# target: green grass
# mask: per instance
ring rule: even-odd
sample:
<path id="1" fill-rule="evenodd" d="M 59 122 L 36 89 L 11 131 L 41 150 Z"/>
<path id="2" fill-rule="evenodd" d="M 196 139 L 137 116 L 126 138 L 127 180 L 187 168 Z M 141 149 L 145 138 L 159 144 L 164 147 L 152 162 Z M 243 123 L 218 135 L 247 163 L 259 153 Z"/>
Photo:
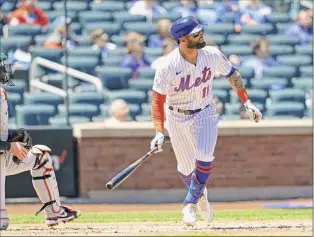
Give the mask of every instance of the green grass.
<path id="1" fill-rule="evenodd" d="M 245 210 L 241 211 L 237 210 L 228 210 L 220 211 L 222 210 L 215 211 L 215 221 L 238 221 L 275 220 L 308 220 L 312 219 L 312 209 L 265 209 L 263 210 Z M 150 212 L 128 212 L 124 213 L 120 212 L 102 212 L 98 213 L 92 212 L 86 212 L 81 215 L 75 222 L 87 223 L 118 222 L 148 222 L 177 221 L 181 221 L 182 216 L 180 211 L 168 211 L 170 212 L 160 211 Z M 43 215 L 36 216 L 29 214 L 24 215 L 9 215 L 11 224 L 38 224 L 43 223 Z"/>

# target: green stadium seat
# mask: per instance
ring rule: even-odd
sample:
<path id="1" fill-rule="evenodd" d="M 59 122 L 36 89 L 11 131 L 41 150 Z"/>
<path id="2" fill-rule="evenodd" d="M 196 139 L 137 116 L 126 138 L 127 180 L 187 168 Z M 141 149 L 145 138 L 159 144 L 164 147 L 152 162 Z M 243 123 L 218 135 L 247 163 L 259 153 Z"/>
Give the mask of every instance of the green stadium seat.
<path id="1" fill-rule="evenodd" d="M 223 106 L 225 106 L 225 115 L 240 115 L 240 110 L 243 105 L 241 104 L 243 103 L 227 103 Z M 263 114 L 265 111 L 265 105 L 261 103 L 254 103 L 254 104 Z"/>
<path id="2" fill-rule="evenodd" d="M 168 19 L 172 22 L 173 22 L 181 17 L 181 14 L 178 12 L 172 12 L 168 13 L 162 15 L 158 15 L 160 14 L 153 15 L 152 20 L 152 22 L 156 23 L 161 19 Z"/>
<path id="3" fill-rule="evenodd" d="M 277 116 L 296 116 L 300 118 L 304 117 L 304 105 L 303 103 L 288 101 L 290 102 L 285 101 L 287 102 L 279 102 L 273 103 L 267 108 L 266 115 L 267 118 Z"/>
<path id="4" fill-rule="evenodd" d="M 100 116 L 95 116 L 92 118 L 92 122 L 103 122 L 106 118 L 110 118 L 108 116 L 102 115 L 98 115 Z"/>
<path id="5" fill-rule="evenodd" d="M 225 114 L 221 116 L 221 119 L 224 120 L 240 120 L 240 114 L 225 115 Z"/>
<path id="6" fill-rule="evenodd" d="M 113 17 L 114 21 L 119 23 L 121 24 L 133 22 L 146 22 L 146 17 L 143 15 L 133 15 L 131 14 L 127 11 L 121 11 L 119 12 L 113 12 Z"/>
<path id="7" fill-rule="evenodd" d="M 211 24 L 207 26 L 204 28 L 204 32 L 206 35 L 209 34 L 221 34 L 226 35 L 226 36 L 230 34 L 234 34 L 235 33 L 234 26 L 232 23 L 214 23 L 216 24 Z"/>
<path id="8" fill-rule="evenodd" d="M 170 11 L 176 7 L 180 6 L 180 3 L 176 1 L 164 1 L 163 0 L 162 5 L 167 11 Z"/>
<path id="9" fill-rule="evenodd" d="M 67 125 L 67 121 L 65 116 L 56 116 L 49 119 L 49 124 L 53 126 L 65 126 Z M 69 121 L 70 125 L 72 125 L 78 123 L 90 122 L 90 119 L 88 117 L 80 116 L 69 116 Z"/>
<path id="10" fill-rule="evenodd" d="M 233 54 L 243 56 L 248 56 L 253 54 L 251 53 L 253 53 L 251 48 L 247 46 L 243 45 L 224 45 L 220 47 L 221 51 L 228 57 Z"/>
<path id="11" fill-rule="evenodd" d="M 289 15 L 289 14 L 281 12 L 274 12 L 266 16 L 266 20 L 270 23 L 272 24 L 283 23 L 288 23 L 292 22 L 292 20 L 290 16 Z"/>
<path id="12" fill-rule="evenodd" d="M 262 105 L 266 104 L 266 100 L 268 96 L 268 94 L 266 90 L 260 89 L 247 89 L 247 94 L 248 92 L 249 97 L 254 104 L 257 103 L 264 104 Z M 230 90 L 230 103 L 233 104 L 239 103 L 240 101 L 236 93 L 232 90 Z"/>
<path id="13" fill-rule="evenodd" d="M 273 25 L 268 23 L 263 23 L 265 24 L 261 24 L 254 26 L 252 26 L 246 25 L 242 27 L 242 33 L 247 34 L 251 34 L 266 35 L 271 34 L 274 30 L 274 29 Z"/>
<path id="14" fill-rule="evenodd" d="M 125 56 L 127 53 L 127 48 L 125 47 L 120 47 L 122 48 L 118 48 L 109 52 L 109 57 L 114 56 Z"/>
<path id="15" fill-rule="evenodd" d="M 270 48 L 270 52 L 273 57 L 276 57 L 280 55 L 287 55 L 292 54 L 294 53 L 294 49 L 293 46 L 289 45 L 271 45 Z"/>
<path id="16" fill-rule="evenodd" d="M 144 50 L 145 54 L 148 56 L 156 56 L 158 57 L 163 55 L 162 49 L 160 48 L 152 48 L 146 47 Z"/>
<path id="17" fill-rule="evenodd" d="M 245 79 L 249 80 L 253 78 L 254 76 L 254 70 L 252 68 L 248 67 L 240 67 L 239 70 L 241 74 L 241 76 Z"/>
<path id="18" fill-rule="evenodd" d="M 296 76 L 297 76 L 297 67 L 293 66 L 279 65 L 281 66 L 276 66 L 270 67 L 266 70 L 263 71 L 263 76 L 266 77 L 282 77 L 290 79 Z"/>
<path id="19" fill-rule="evenodd" d="M 143 122 L 152 121 L 152 119 L 150 115 L 145 115 L 147 116 L 143 115 L 139 115 L 134 118 L 136 119 L 134 120 Z"/>
<path id="20" fill-rule="evenodd" d="M 15 110 L 15 106 L 18 105 L 23 104 L 23 99 L 21 94 L 17 93 L 11 93 L 9 94 L 8 105 L 8 113 L 9 117 L 15 117 L 16 113 Z"/>
<path id="21" fill-rule="evenodd" d="M 69 105 L 69 115 L 72 116 L 81 116 L 89 118 L 91 121 L 92 117 L 97 116 L 100 114 L 100 110 L 98 106 L 93 104 L 79 103 L 72 103 L 70 104 Z M 65 116 L 66 114 L 66 108 L 64 104 L 58 106 L 58 115 L 61 116 Z"/>
<path id="22" fill-rule="evenodd" d="M 312 44 L 307 44 L 309 45 L 296 45 L 295 48 L 295 52 L 296 54 L 305 55 L 309 55 L 313 57 L 313 48 Z"/>
<path id="23" fill-rule="evenodd" d="M 224 16 L 222 20 L 223 23 L 234 23 L 236 17 L 236 13 L 234 12 L 228 12 L 224 14 Z"/>
<path id="24" fill-rule="evenodd" d="M 271 101 L 271 105 L 272 104 L 285 101 L 299 102 L 304 104 L 305 102 L 305 91 L 300 89 L 289 88 L 279 91 L 270 91 L 269 93 L 269 97 Z"/>
<path id="25" fill-rule="evenodd" d="M 64 99 L 61 96 L 47 92 L 32 93 L 26 92 L 24 94 L 24 103 L 25 105 L 29 105 L 40 104 L 53 105 L 55 108 L 56 109 L 58 105 L 64 103 Z"/>
<path id="26" fill-rule="evenodd" d="M 112 14 L 111 12 L 97 11 L 84 11 L 78 13 L 78 18 L 81 25 L 91 22 L 110 21 L 112 21 Z"/>
<path id="27" fill-rule="evenodd" d="M 111 41 L 118 46 L 120 46 L 124 47 L 124 37 L 126 36 L 122 35 L 112 35 L 111 37 Z"/>
<path id="28" fill-rule="evenodd" d="M 84 11 L 88 9 L 88 3 L 86 2 L 81 1 L 77 1 L 71 0 L 73 1 L 66 1 L 66 6 L 68 11 L 74 11 L 78 12 L 80 11 Z M 53 4 L 53 8 L 56 10 L 60 10 L 58 11 L 64 10 L 64 2 L 62 1 L 60 2 L 54 2 Z"/>
<path id="29" fill-rule="evenodd" d="M 68 67 L 72 68 L 77 70 L 88 74 L 95 75 L 95 68 L 99 63 L 99 59 L 98 57 L 86 56 L 80 56 L 82 57 L 75 56 L 71 56 L 69 57 L 68 58 Z M 64 64 L 65 62 L 65 58 L 62 58 L 61 62 Z"/>
<path id="30" fill-rule="evenodd" d="M 19 48 L 22 49 L 27 50 L 28 46 L 31 45 L 32 37 L 30 36 L 26 36 L 21 35 L 17 36 L 10 36 L 10 37 L 6 39 L 2 37 L 0 39 L 1 50 L 4 50 L 5 52 L 14 51 Z"/>
<path id="31" fill-rule="evenodd" d="M 271 35 L 267 35 L 266 37 L 269 41 L 271 45 L 289 45 L 294 46 L 300 43 L 298 38 L 290 37 L 285 36 L 287 35 L 281 34 L 269 34 Z"/>
<path id="32" fill-rule="evenodd" d="M 86 34 L 90 34 L 93 30 L 100 28 L 104 30 L 109 36 L 120 33 L 121 28 L 121 24 L 116 22 L 104 21 L 100 21 L 98 22 L 93 22 L 85 23 L 83 26 L 83 28 L 82 33 Z"/>
<path id="33" fill-rule="evenodd" d="M 8 27 L 8 31 L 9 37 L 21 35 L 34 37 L 39 34 L 43 33 L 42 32 L 41 26 L 37 25 L 34 25 L 23 24 L 14 26 L 9 25 Z"/>
<path id="34" fill-rule="evenodd" d="M 15 9 L 15 4 L 16 6 L 15 2 L 4 1 L 2 6 L 1 7 L 1 11 L 4 13 L 9 13 Z"/>
<path id="35" fill-rule="evenodd" d="M 40 1 L 36 4 L 38 4 L 38 7 L 44 11 L 50 11 L 52 8 L 52 2 L 48 1 Z"/>
<path id="36" fill-rule="evenodd" d="M 229 91 L 229 90 L 231 87 L 230 83 L 229 82 L 226 78 L 214 78 L 213 83 L 212 81 L 213 85 L 213 89 L 217 89 Z"/>
<path id="37" fill-rule="evenodd" d="M 310 76 L 308 77 L 313 77 L 313 67 L 311 66 L 302 66 L 299 68 L 300 72 L 300 76 L 302 77 L 306 77 Z"/>
<path id="38" fill-rule="evenodd" d="M 251 83 L 252 89 L 260 89 L 268 91 L 274 89 L 279 89 L 286 88 L 288 85 L 288 80 L 285 78 L 267 77 L 265 77 L 261 80 L 251 80 Z"/>
<path id="39" fill-rule="evenodd" d="M 213 95 L 218 97 L 221 102 L 224 103 L 229 102 L 229 93 L 225 90 L 217 89 L 213 89 L 212 91 Z"/>
<path id="40" fill-rule="evenodd" d="M 117 99 L 121 99 L 125 100 L 128 104 L 136 104 L 140 105 L 147 102 L 146 93 L 142 91 L 133 90 L 129 89 L 123 89 L 121 90 L 111 91 L 106 94 L 106 95 L 108 99 L 108 103 L 110 103 L 115 100 Z"/>
<path id="41" fill-rule="evenodd" d="M 58 17 L 63 16 L 65 15 L 64 11 L 57 10 L 53 10 L 51 11 L 47 11 L 45 12 L 50 22 L 52 22 Z M 72 21 L 76 19 L 77 15 L 75 11 L 68 11 L 66 15 L 72 19 Z"/>
<path id="42" fill-rule="evenodd" d="M 22 127 L 20 126 L 30 125 L 28 126 L 35 125 L 49 125 L 49 118 L 55 116 L 56 114 L 56 110 L 54 106 L 52 105 L 42 104 L 38 104 L 35 106 L 32 104 L 29 104 L 25 105 L 18 105 L 15 107 L 16 111 L 16 118 L 17 126 Z"/>
<path id="43" fill-rule="evenodd" d="M 106 0 L 99 3 L 93 2 L 90 5 L 90 6 L 93 11 L 97 10 L 98 11 L 107 11 L 112 12 L 117 11 L 121 11 L 125 10 L 125 7 L 123 2 L 115 1 Z"/>
<path id="44" fill-rule="evenodd" d="M 36 36 L 35 35 L 34 39 L 36 46 L 43 46 L 44 42 L 48 39 L 48 35 L 46 34 L 41 34 Z"/>
<path id="45" fill-rule="evenodd" d="M 309 77 L 294 77 L 296 78 L 292 78 L 291 83 L 292 81 L 293 88 L 297 89 L 301 89 L 307 91 L 313 88 L 313 78 Z"/>
<path id="46" fill-rule="evenodd" d="M 122 54 L 121 56 L 116 55 L 118 56 L 110 56 L 106 58 L 105 58 L 103 62 L 105 66 L 111 66 L 118 67 L 123 59 L 123 58 Z"/>
<path id="47" fill-rule="evenodd" d="M 141 115 L 146 116 L 151 116 L 151 104 L 149 103 L 143 103 L 141 106 L 141 111 L 142 111 Z"/>
<path id="48" fill-rule="evenodd" d="M 259 37 L 258 35 L 254 34 L 231 34 L 229 35 L 228 36 L 228 44 L 239 45 L 250 45 L 253 41 Z"/>
<path id="49" fill-rule="evenodd" d="M 293 23 L 277 23 L 276 26 L 278 34 L 283 34 L 286 29 L 290 27 Z"/>
<path id="50" fill-rule="evenodd" d="M 284 115 L 278 114 L 280 115 L 271 115 L 266 117 L 265 119 L 268 120 L 291 120 L 300 119 L 300 117 L 295 115 L 288 115 L 282 114 Z M 291 113 L 290 111 L 289 113 Z"/>
<path id="51" fill-rule="evenodd" d="M 4 85 L 5 90 L 8 92 L 9 98 L 10 98 L 11 93 L 16 93 L 21 95 L 22 99 L 22 104 L 23 102 L 23 95 L 25 90 L 26 92 L 26 86 L 24 81 L 14 80 L 14 82 L 15 86 L 12 86 Z"/>
<path id="52" fill-rule="evenodd" d="M 133 22 L 125 22 L 123 26 L 124 30 L 128 32 L 137 32 L 143 35 L 148 36 L 154 34 L 158 33 L 157 32 L 156 24 L 155 23 L 147 22 L 131 21 Z"/>
<path id="53" fill-rule="evenodd" d="M 152 90 L 153 84 L 153 80 L 145 79 L 136 79 L 132 80 L 129 80 L 129 88 L 132 89 L 146 92 L 150 90 Z"/>
<path id="54" fill-rule="evenodd" d="M 90 46 L 88 47 L 92 46 L 93 43 L 92 42 L 89 35 L 80 35 L 78 36 L 77 36 L 80 46 L 81 47 L 83 47 Z"/>
<path id="55" fill-rule="evenodd" d="M 96 75 L 102 80 L 103 84 L 103 86 L 110 90 L 114 90 L 126 88 L 128 84 L 128 80 L 131 78 L 132 74 L 132 69 L 128 68 L 124 68 L 111 66 L 97 66 L 95 70 L 96 71 Z"/>
<path id="56" fill-rule="evenodd" d="M 220 46 L 225 44 L 226 42 L 226 36 L 221 34 L 208 34 L 204 36 L 205 40 L 207 41 L 211 40 L 215 41 L 216 44 Z"/>
<path id="57" fill-rule="evenodd" d="M 298 67 L 304 65 L 311 65 L 312 63 L 312 57 L 307 55 L 280 55 L 282 56 L 277 56 L 277 61 L 278 61 L 283 65 L 294 66 Z"/>
<path id="58" fill-rule="evenodd" d="M 105 101 L 103 93 L 97 92 L 73 92 L 73 93 L 69 95 L 69 103 L 75 104 L 78 103 L 89 104 L 93 104 L 98 106 L 104 103 L 105 103 Z"/>
<path id="59" fill-rule="evenodd" d="M 153 69 L 149 67 L 141 67 L 140 69 L 139 67 L 138 74 L 139 74 L 139 78 L 149 78 L 154 79 L 155 73 L 155 69 Z"/>
<path id="60" fill-rule="evenodd" d="M 31 47 L 30 50 L 32 57 L 33 58 L 37 57 L 41 57 L 52 61 L 60 63 L 63 55 L 63 49 L 53 49 L 45 48 L 41 46 L 33 46 L 35 47 Z"/>

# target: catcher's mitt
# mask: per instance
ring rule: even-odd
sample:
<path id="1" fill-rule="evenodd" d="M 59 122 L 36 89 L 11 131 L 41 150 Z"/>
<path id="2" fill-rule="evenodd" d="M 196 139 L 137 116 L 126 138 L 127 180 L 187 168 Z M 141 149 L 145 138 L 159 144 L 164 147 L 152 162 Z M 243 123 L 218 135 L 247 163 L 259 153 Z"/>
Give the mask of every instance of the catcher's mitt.
<path id="1" fill-rule="evenodd" d="M 21 142 L 25 143 L 24 147 L 28 150 L 30 150 L 32 147 L 32 140 L 29 132 L 23 128 L 21 128 L 16 131 L 15 131 L 11 134 L 10 135 L 8 141 L 11 142 Z M 21 161 L 15 156 L 13 156 L 13 160 L 15 163 L 19 163 Z"/>

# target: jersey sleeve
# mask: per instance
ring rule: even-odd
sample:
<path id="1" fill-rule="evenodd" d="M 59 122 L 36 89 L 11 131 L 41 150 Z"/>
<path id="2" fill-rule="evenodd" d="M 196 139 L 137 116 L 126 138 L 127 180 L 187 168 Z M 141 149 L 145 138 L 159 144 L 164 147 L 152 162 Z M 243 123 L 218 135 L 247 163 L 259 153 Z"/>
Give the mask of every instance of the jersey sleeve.
<path id="1" fill-rule="evenodd" d="M 156 70 L 156 71 L 153 84 L 153 90 L 159 93 L 160 94 L 166 95 L 167 85 L 168 81 L 167 74 L 167 68 L 165 67 L 158 67 Z"/>
<path id="2" fill-rule="evenodd" d="M 232 64 L 226 57 L 218 48 L 214 48 L 214 52 L 216 56 L 216 70 L 221 74 L 228 77 L 232 75 L 235 69 Z"/>

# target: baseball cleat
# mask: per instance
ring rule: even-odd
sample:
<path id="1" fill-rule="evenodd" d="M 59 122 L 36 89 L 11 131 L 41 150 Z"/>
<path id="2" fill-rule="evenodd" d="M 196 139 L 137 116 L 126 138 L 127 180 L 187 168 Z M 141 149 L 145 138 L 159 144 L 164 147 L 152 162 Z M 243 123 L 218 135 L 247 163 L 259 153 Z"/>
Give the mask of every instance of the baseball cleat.
<path id="1" fill-rule="evenodd" d="M 195 226 L 197 221 L 196 210 L 196 204 L 189 203 L 182 209 L 183 219 L 183 223 L 187 226 Z"/>
<path id="2" fill-rule="evenodd" d="M 203 194 L 199 200 L 197 204 L 197 208 L 202 219 L 207 222 L 211 222 L 213 220 L 214 216 L 214 212 L 212 207 L 208 201 L 207 196 L 207 190 L 205 187 Z"/>
<path id="3" fill-rule="evenodd" d="M 66 206 L 62 206 L 62 210 L 60 212 L 57 216 L 48 217 L 47 215 L 46 220 L 46 225 L 47 223 L 48 227 L 52 227 L 58 225 L 59 222 L 63 222 L 64 223 L 69 222 L 77 218 L 81 214 L 80 211 L 74 210 Z"/>
<path id="4" fill-rule="evenodd" d="M 7 218 L 7 213 L 5 209 L 0 209 L 0 231 L 3 231 L 7 229 L 9 225 L 9 218 Z"/>

